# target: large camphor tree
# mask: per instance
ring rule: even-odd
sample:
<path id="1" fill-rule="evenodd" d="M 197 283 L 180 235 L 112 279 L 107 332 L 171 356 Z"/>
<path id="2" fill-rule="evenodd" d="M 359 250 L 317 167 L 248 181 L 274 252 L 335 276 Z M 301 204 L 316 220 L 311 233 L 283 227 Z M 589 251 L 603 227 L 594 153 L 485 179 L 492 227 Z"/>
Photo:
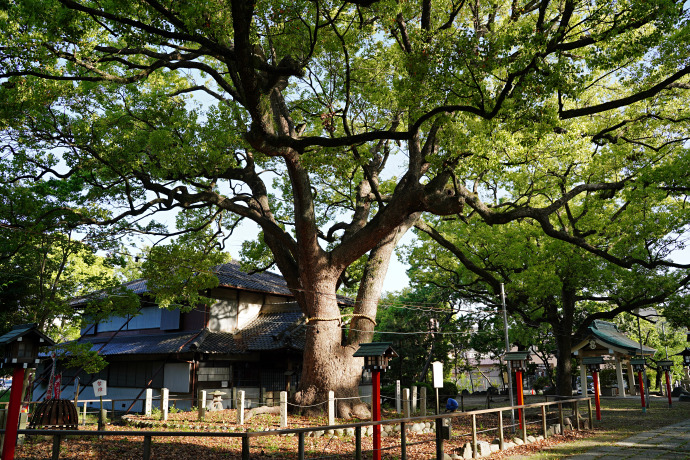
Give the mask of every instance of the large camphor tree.
<path id="1" fill-rule="evenodd" d="M 130 232 L 166 233 L 145 220 L 178 211 L 176 233 L 201 230 L 221 244 L 242 218 L 254 222 L 261 230 L 263 261 L 277 265 L 309 321 L 301 383 L 295 400 L 305 406 L 325 400 L 328 389 L 340 397 L 356 396 L 361 362 L 351 357 L 358 344 L 371 339 L 381 283 L 394 245 L 423 211 L 442 216 L 476 214 L 492 225 L 532 217 L 545 229 L 570 200 L 587 193 L 604 193 L 615 202 L 616 192 L 632 186 L 640 168 L 654 167 L 653 150 L 664 160 L 670 147 L 683 146 L 687 122 L 688 56 L 688 14 L 682 2 L 502 1 L 264 1 L 238 0 L 199 2 L 168 0 L 10 0 L 0 9 L 0 116 L 2 168 L 12 171 L 7 184 L 37 181 L 81 189 L 78 206 L 57 206 L 53 214 L 75 223 L 105 227 L 114 235 Z M 494 204 L 483 181 L 486 176 L 505 176 L 502 189 L 510 190 L 512 171 L 533 171 L 531 195 L 552 184 L 539 167 L 550 154 L 568 155 L 572 145 L 589 144 L 602 170 L 566 184 L 552 203 L 523 199 Z M 363 263 L 353 316 L 343 320 L 335 298 L 336 289 L 352 280 L 346 269 Z M 367 408 L 355 399 L 339 400 L 340 416 L 367 416 Z M 585 236 L 565 230 L 561 237 L 579 242 Z"/>

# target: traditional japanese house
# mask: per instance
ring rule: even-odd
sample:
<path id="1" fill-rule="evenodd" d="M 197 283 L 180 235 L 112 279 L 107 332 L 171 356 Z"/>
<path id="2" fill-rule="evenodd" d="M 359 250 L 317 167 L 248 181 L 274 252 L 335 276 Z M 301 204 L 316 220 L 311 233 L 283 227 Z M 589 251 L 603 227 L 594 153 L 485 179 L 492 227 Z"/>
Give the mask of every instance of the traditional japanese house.
<path id="1" fill-rule="evenodd" d="M 249 274 L 242 271 L 236 262 L 217 266 L 214 270 L 220 285 L 207 293 L 215 302 L 186 311 L 161 309 L 149 298 L 146 279 L 129 282 L 126 287 L 142 298 L 140 313 L 132 317 L 115 317 L 85 326 L 78 342 L 88 344 L 108 361 L 108 366 L 97 374 L 78 373 L 81 386 L 80 400 L 93 398 L 92 382 L 100 378 L 107 381 L 107 399 L 112 401 L 115 410 L 141 411 L 145 388 L 152 388 L 156 397 L 161 388 L 169 388 L 171 398 L 179 408 L 188 408 L 198 404 L 195 398 L 198 390 L 205 389 L 209 395 L 216 390 L 224 391 L 224 407 L 231 407 L 236 390 L 245 390 L 246 405 L 256 406 L 277 401 L 279 391 L 295 392 L 300 373 L 306 325 L 304 317 L 281 276 L 268 272 Z M 74 385 L 69 385 L 75 371 L 63 370 L 63 397 L 73 398 Z M 341 305 L 350 302 L 345 298 L 340 298 Z M 40 390 L 34 394 L 40 397 Z"/>

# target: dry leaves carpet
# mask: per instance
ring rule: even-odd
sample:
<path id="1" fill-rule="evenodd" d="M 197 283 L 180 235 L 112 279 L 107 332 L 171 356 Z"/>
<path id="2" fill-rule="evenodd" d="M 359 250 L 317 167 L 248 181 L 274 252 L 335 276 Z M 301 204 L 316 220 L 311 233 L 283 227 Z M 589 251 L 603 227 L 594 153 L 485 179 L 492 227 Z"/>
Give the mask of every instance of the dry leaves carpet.
<path id="1" fill-rule="evenodd" d="M 76 437 L 70 436 L 60 444 L 60 459 L 88 459 L 111 460 L 142 459 L 143 454 L 143 434 L 150 431 L 189 432 L 222 432 L 265 431 L 279 428 L 279 416 L 265 414 L 254 417 L 243 428 L 235 424 L 236 414 L 233 409 L 208 414 L 204 422 L 197 421 L 195 412 L 181 412 L 170 415 L 167 422 L 141 416 L 133 417 L 139 421 L 145 421 L 151 426 L 144 428 L 129 426 L 108 426 L 108 431 L 142 431 L 142 436 L 106 436 L 100 438 L 87 432 L 95 430 L 95 426 L 82 427 L 84 435 Z M 151 458 L 155 460 L 172 460 L 241 459 L 241 442 L 240 438 L 218 437 L 154 437 L 151 450 Z M 355 446 L 355 436 L 336 437 L 327 435 L 319 438 L 305 437 L 305 452 L 308 459 L 334 458 L 349 459 L 354 458 Z M 250 458 L 255 459 L 297 459 L 297 437 L 275 436 L 250 438 Z M 435 459 L 435 434 L 407 434 L 407 459 Z M 16 459 L 51 459 L 52 437 L 32 437 L 16 450 Z M 564 436 L 557 436 L 532 444 L 493 454 L 492 459 L 504 458 L 509 455 L 527 454 L 554 444 L 574 440 L 591 434 L 587 432 L 569 432 Z M 470 417 L 460 417 L 453 420 L 453 439 L 444 443 L 444 452 L 462 454 L 461 450 L 465 442 L 470 441 Z M 400 459 L 400 434 L 393 437 L 382 437 L 383 459 Z M 325 418 L 311 418 L 290 416 L 290 428 L 317 426 L 327 425 Z M 479 429 L 496 427 L 496 416 L 485 415 L 476 418 Z M 362 437 L 363 458 L 371 458 L 372 437 Z M 480 439 L 491 441 L 497 436 L 495 429 L 480 434 Z M 395 414 L 384 414 L 384 418 L 395 418 Z M 513 436 L 506 429 L 505 436 Z M 538 429 L 539 424 L 534 424 L 534 431 Z"/>

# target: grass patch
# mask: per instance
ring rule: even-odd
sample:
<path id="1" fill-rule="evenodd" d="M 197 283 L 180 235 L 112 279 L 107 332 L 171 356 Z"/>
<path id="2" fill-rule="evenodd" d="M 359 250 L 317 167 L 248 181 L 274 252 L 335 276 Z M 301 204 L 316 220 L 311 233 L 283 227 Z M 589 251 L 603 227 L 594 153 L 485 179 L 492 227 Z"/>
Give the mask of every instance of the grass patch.
<path id="1" fill-rule="evenodd" d="M 594 423 L 593 435 L 579 440 L 550 447 L 537 453 L 513 458 L 534 460 L 547 459 L 559 459 L 583 453 L 595 447 L 602 446 L 612 446 L 617 442 L 641 432 L 653 430 L 661 427 L 675 424 L 690 418 L 690 404 L 678 402 L 674 397 L 673 408 L 668 408 L 668 399 L 659 397 L 651 397 L 651 407 L 643 414 L 639 397 L 632 396 L 627 398 L 606 398 L 601 400 L 602 414 L 602 420 Z"/>

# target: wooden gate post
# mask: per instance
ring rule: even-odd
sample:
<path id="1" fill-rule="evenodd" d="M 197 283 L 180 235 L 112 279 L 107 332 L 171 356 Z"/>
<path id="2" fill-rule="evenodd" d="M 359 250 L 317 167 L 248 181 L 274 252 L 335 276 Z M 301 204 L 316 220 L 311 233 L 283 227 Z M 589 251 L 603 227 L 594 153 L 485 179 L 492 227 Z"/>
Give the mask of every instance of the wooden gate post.
<path id="1" fill-rule="evenodd" d="M 499 426 L 498 430 L 499 438 L 499 447 L 502 451 L 504 448 L 504 436 L 503 429 L 504 431 L 503 422 L 503 411 L 499 410 L 498 414 L 499 418 L 498 422 Z"/>

